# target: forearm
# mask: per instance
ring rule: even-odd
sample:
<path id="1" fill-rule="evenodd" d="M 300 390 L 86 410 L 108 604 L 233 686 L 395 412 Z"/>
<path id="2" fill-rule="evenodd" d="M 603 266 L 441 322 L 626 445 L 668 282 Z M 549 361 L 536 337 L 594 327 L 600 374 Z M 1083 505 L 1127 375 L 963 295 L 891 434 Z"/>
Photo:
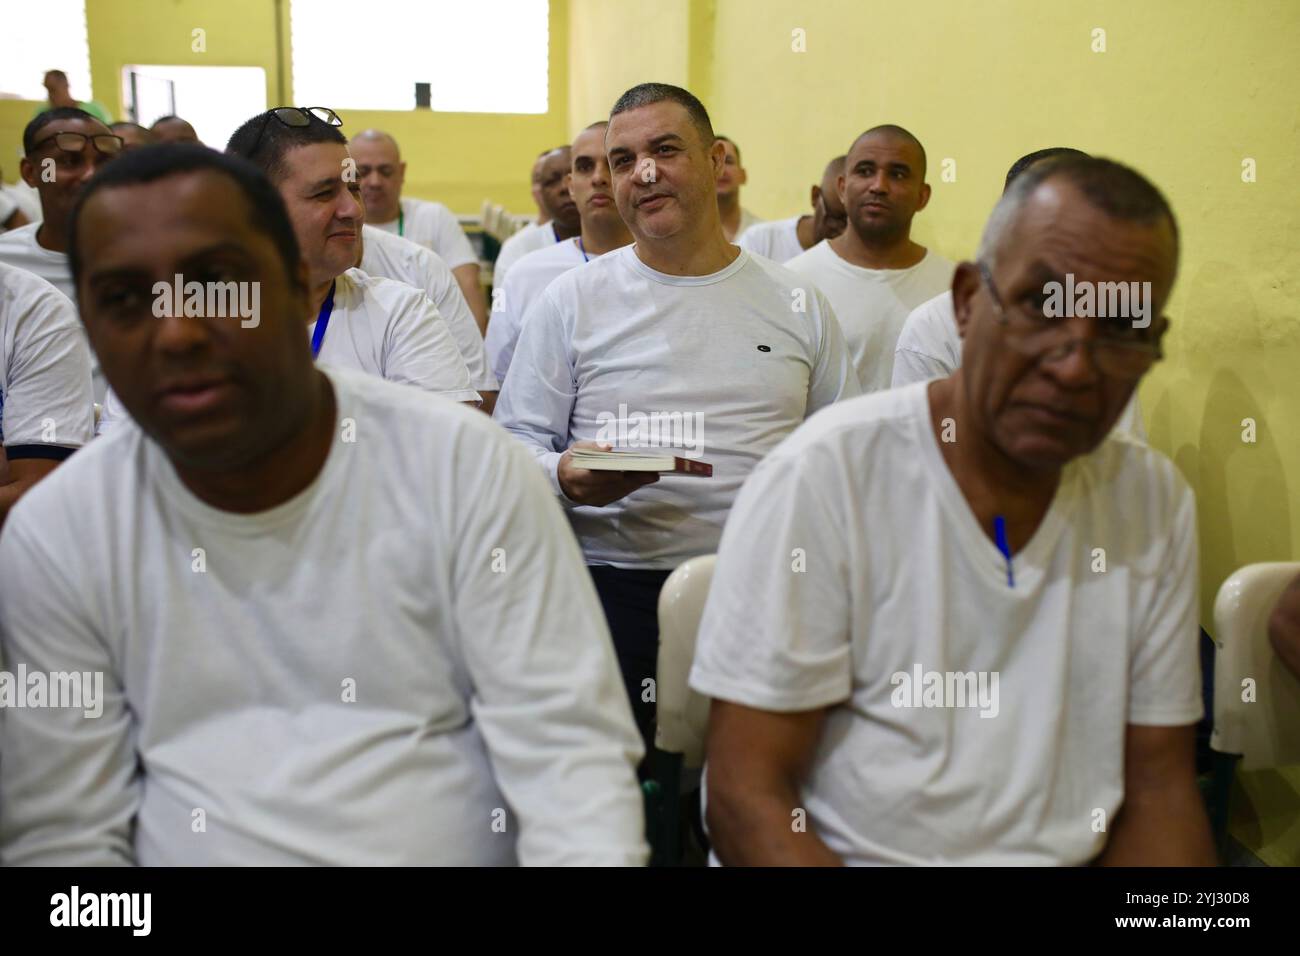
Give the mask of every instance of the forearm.
<path id="1" fill-rule="evenodd" d="M 728 866 L 840 866 L 844 863 L 820 838 L 809 825 L 806 810 L 800 806 L 799 796 L 789 787 L 750 789 L 739 793 L 709 787 L 707 817 L 711 842 L 719 860 Z"/>
<path id="2" fill-rule="evenodd" d="M 1108 843 L 1097 863 L 1104 866 L 1215 866 L 1217 861 L 1209 825 L 1202 799 L 1192 779 L 1176 785 L 1128 796 L 1116 817 Z"/>

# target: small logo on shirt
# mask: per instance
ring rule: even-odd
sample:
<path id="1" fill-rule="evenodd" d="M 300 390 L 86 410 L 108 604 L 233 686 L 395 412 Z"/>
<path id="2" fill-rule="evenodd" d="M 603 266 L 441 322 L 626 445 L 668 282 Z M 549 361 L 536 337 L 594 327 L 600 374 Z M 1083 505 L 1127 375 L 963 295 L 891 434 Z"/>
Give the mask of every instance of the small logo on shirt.
<path id="1" fill-rule="evenodd" d="M 891 694 L 891 703 L 898 708 L 980 708 L 980 718 L 995 718 L 999 712 L 999 672 L 953 672 L 923 671 L 921 663 L 915 663 L 911 672 L 897 671 L 890 676 L 890 683 L 895 687 Z"/>
<path id="2" fill-rule="evenodd" d="M 763 352 L 767 353 L 771 352 L 771 346 L 761 344 L 757 346 L 757 350 Z"/>

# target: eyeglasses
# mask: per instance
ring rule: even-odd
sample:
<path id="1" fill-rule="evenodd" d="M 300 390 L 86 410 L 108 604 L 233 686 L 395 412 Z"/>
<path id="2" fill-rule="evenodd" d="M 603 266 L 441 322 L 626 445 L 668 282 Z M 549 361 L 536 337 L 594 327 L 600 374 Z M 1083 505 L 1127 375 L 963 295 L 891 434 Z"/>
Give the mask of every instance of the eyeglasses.
<path id="1" fill-rule="evenodd" d="M 342 120 L 333 109 L 318 107 L 300 108 L 296 107 L 278 107 L 270 110 L 264 120 L 256 138 L 246 157 L 251 158 L 259 146 L 268 125 L 273 118 L 289 128 L 304 128 L 310 125 L 313 117 L 331 126 L 338 127 L 342 125 Z"/>
<path id="2" fill-rule="evenodd" d="M 1018 351 L 1039 361 L 1055 361 L 1069 354 L 1076 345 L 1085 349 L 1098 372 L 1107 377 L 1132 380 L 1141 377 L 1154 363 L 1164 357 L 1159 340 L 1168 324 L 1166 316 L 1160 316 L 1150 329 L 1136 329 L 1131 323 L 1120 324 L 1103 320 L 1096 338 L 1071 337 L 1066 321 L 1046 315 L 1042 309 L 1030 306 L 1008 310 L 998 292 L 988 265 L 979 261 L 977 267 L 997 310 L 999 323 L 1007 330 L 1007 341 Z"/>
<path id="3" fill-rule="evenodd" d="M 51 142 L 64 152 L 84 153 L 89 142 L 97 152 L 105 156 L 115 156 L 123 150 L 124 142 L 122 137 L 112 134 L 102 134 L 90 135 L 74 132 L 59 132 L 35 144 L 32 148 L 32 152 Z"/>

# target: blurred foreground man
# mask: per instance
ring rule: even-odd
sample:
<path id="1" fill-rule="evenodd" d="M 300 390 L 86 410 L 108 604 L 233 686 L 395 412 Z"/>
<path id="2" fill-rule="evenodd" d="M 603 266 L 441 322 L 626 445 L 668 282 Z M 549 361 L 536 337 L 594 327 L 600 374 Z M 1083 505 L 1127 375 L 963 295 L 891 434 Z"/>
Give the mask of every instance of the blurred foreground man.
<path id="1" fill-rule="evenodd" d="M 24 497 L 0 537 L 0 650 L 7 670 L 85 676 L 80 695 L 54 706 L 5 708 L 0 743 L 0 861 L 6 864 L 331 865 L 643 864 L 642 801 L 632 770 L 641 750 L 591 584 L 557 506 L 528 454 L 477 411 L 358 372 L 316 367 L 301 330 L 311 311 L 308 278 L 283 201 L 261 174 L 238 159 L 191 145 L 131 152 L 89 188 L 74 214 L 70 249 L 85 322 L 104 369 L 132 418 L 82 451 Z M 262 310 L 254 327 L 222 315 L 154 316 L 151 289 L 179 274 L 199 280 L 259 284 Z M 481 495 L 483 475 L 493 475 L 494 495 Z"/>

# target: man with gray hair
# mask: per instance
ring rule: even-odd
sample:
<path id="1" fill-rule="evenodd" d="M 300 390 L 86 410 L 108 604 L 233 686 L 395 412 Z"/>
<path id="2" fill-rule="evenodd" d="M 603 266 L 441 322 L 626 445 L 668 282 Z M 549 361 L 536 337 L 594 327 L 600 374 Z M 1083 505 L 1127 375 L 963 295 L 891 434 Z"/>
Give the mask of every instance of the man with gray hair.
<path id="1" fill-rule="evenodd" d="M 895 352 L 891 386 L 895 387 L 950 375 L 961 363 L 961 333 L 954 308 L 951 288 L 946 290 L 916 307 L 908 316 L 899 335 Z M 1051 147 L 1032 152 L 1017 159 L 1006 173 L 1004 192 L 1025 172 L 1040 163 L 1067 157 L 1086 157 L 1087 153 L 1070 147 Z M 1136 392 L 1115 426 L 1139 440 L 1147 440 Z"/>
<path id="2" fill-rule="evenodd" d="M 1159 358 L 1179 252 L 1176 222 L 1163 196 L 1139 173 L 1106 159 L 1077 158 L 1032 169 L 1013 185 L 992 214 L 976 261 L 957 266 L 953 300 L 965 329 L 963 364 L 951 377 L 872 394 L 820 413 L 757 466 L 736 502 L 721 543 L 691 677 L 692 687 L 713 699 L 708 737 L 707 816 L 717 858 L 727 864 L 1032 864 L 1211 865 L 1215 853 L 1194 773 L 1193 729 L 1202 712 L 1197 653 L 1197 560 L 1195 502 L 1185 480 L 1164 455 L 1110 431 L 1146 370 Z M 1099 317 L 1051 305 L 1058 284 L 1084 289 L 1116 281 L 1137 284 L 1145 300 L 1130 316 Z"/>

